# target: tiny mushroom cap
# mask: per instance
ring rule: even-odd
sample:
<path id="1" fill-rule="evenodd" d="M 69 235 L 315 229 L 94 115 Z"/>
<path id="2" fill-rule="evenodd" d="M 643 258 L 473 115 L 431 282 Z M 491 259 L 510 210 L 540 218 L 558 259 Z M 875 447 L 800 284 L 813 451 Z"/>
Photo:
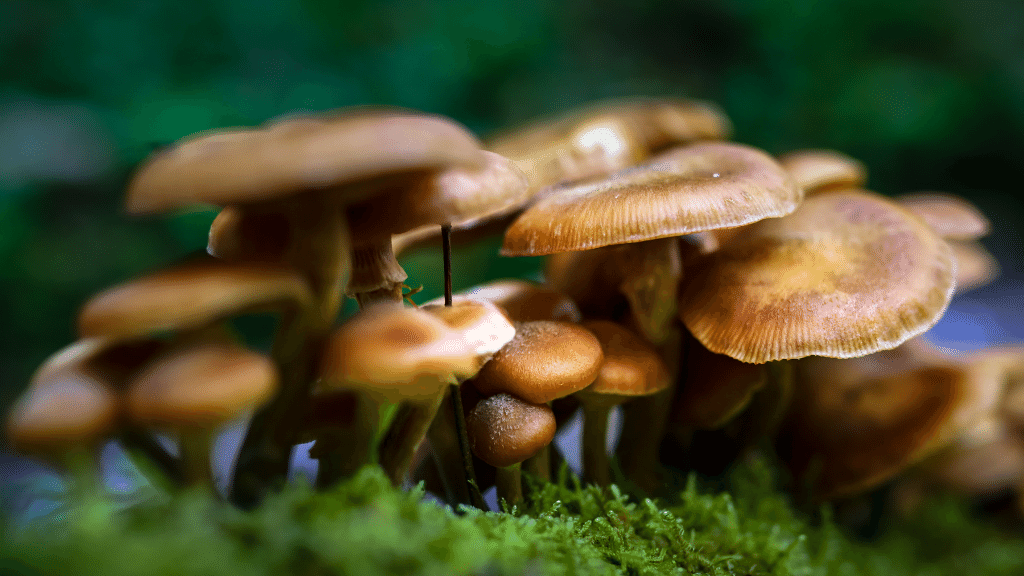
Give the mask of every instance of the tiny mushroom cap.
<path id="1" fill-rule="evenodd" d="M 229 343 L 199 340 L 172 349 L 143 369 L 131 382 L 128 397 L 128 409 L 130 417 L 139 424 L 176 429 L 208 429 L 220 425 L 269 400 L 278 387 L 278 373 L 272 361 L 260 354 Z"/>
<path id="2" fill-rule="evenodd" d="M 523 462 L 551 443 L 556 431 L 555 417 L 550 407 L 545 404 L 537 404 L 528 402 L 509 394 L 497 394 L 480 401 L 469 413 L 466 418 L 467 433 L 474 454 L 488 464 L 497 468 L 502 468 Z"/>
<path id="3" fill-rule="evenodd" d="M 713 353 L 693 339 L 688 339 L 684 381 L 674 399 L 671 419 L 674 423 L 709 430 L 721 428 L 745 408 L 750 402 L 754 394 L 768 383 L 768 365 L 743 363 L 726 355 Z"/>
<path id="4" fill-rule="evenodd" d="M 795 182 L 808 194 L 834 189 L 851 188 L 862 188 L 867 181 L 867 167 L 860 161 L 837 151 L 812 149 L 789 152 L 779 157 L 779 162 L 792 176 Z"/>
<path id="5" fill-rule="evenodd" d="M 815 355 L 843 358 L 859 356 L 894 347 L 929 328 L 941 317 L 953 294 L 954 261 L 949 246 L 918 218 L 882 196 L 864 191 L 838 191 L 810 197 L 789 217 L 758 222 L 690 269 L 679 304 L 682 320 L 693 335 L 709 350 L 747 362 L 757 363 Z"/>
<path id="6" fill-rule="evenodd" d="M 573 393 L 591 384 L 599 373 L 604 358 L 600 342 L 589 330 L 571 323 L 551 321 L 518 322 L 516 336 L 494 356 L 480 371 L 473 380 L 474 386 L 485 395 L 508 393 L 533 403 L 545 403 Z"/>
<path id="7" fill-rule="evenodd" d="M 77 447 L 90 447 L 113 431 L 119 420 L 120 401 L 114 391 L 104 382 L 70 370 L 63 370 L 49 375 L 44 382 L 36 382 L 13 407 L 8 417 L 6 429 L 7 438 L 15 449 L 22 452 L 49 455 L 70 451 Z"/>
<path id="8" fill-rule="evenodd" d="M 956 271 L 956 293 L 963 293 L 988 284 L 992 282 L 999 277 L 1001 269 L 997 260 L 980 242 L 969 240 L 948 240 L 957 264 Z"/>
<path id="9" fill-rule="evenodd" d="M 477 356 L 478 364 L 476 369 L 470 372 L 460 372 L 455 375 L 461 378 L 473 377 L 485 363 L 514 338 L 516 329 L 505 313 L 494 303 L 484 300 L 461 297 L 453 300 L 452 306 L 445 306 L 443 302 L 424 305 L 419 309 L 439 318 L 453 330 L 459 334 L 463 340 Z"/>
<path id="10" fill-rule="evenodd" d="M 156 332 L 199 328 L 223 318 L 248 311 L 278 307 L 294 309 L 302 309 L 312 306 L 312 296 L 306 283 L 300 276 L 287 268 L 262 264 L 228 264 L 209 257 L 187 262 L 110 288 L 96 295 L 83 306 L 78 319 L 78 333 L 84 337 L 100 336 L 113 339 L 128 339 L 147 336 Z"/>
<path id="11" fill-rule="evenodd" d="M 541 255 L 656 239 L 751 223 L 761 219 L 782 216 L 793 211 L 802 198 L 802 192 L 778 163 L 763 151 L 732 143 L 702 143 L 670 150 L 657 156 L 646 163 L 619 171 L 605 178 L 564 186 L 554 190 L 525 211 L 507 231 L 501 254 L 508 256 Z"/>
<path id="12" fill-rule="evenodd" d="M 478 140 L 462 126 L 446 118 L 398 109 L 358 108 L 313 116 L 292 117 L 272 121 L 263 127 L 202 133 L 152 156 L 136 174 L 129 186 L 126 202 L 127 209 L 134 213 L 156 212 L 197 203 L 227 204 L 260 202 L 285 197 L 302 191 L 323 189 L 404 172 L 432 170 L 453 165 L 479 166 L 483 163 Z"/>
<path id="13" fill-rule="evenodd" d="M 546 286 L 523 280 L 513 279 L 504 279 L 476 286 L 462 293 L 465 297 L 489 301 L 499 306 L 506 311 L 510 319 L 519 322 L 539 320 L 550 320 L 572 322 L 580 322 L 581 314 L 575 302 L 566 294 Z"/>
<path id="14" fill-rule="evenodd" d="M 321 364 L 319 388 L 324 391 L 355 388 L 389 402 L 429 402 L 460 374 L 473 374 L 479 367 L 478 353 L 462 336 L 439 317 L 421 310 L 388 303 L 379 303 L 364 309 L 336 330 L 328 342 Z"/>
<path id="15" fill-rule="evenodd" d="M 597 320 L 584 323 L 583 326 L 589 330 L 596 336 L 602 347 L 604 358 L 599 372 L 593 384 L 577 393 L 591 400 L 601 401 L 610 405 L 616 405 L 635 397 L 652 395 L 668 388 L 671 382 L 669 371 L 664 361 L 653 347 L 634 332 L 612 321 Z"/>
<path id="16" fill-rule="evenodd" d="M 897 202 L 920 217 L 943 238 L 958 240 L 973 240 L 990 234 L 991 224 L 978 208 L 963 198 L 951 194 L 932 192 L 922 192 L 902 195 L 896 198 Z"/>

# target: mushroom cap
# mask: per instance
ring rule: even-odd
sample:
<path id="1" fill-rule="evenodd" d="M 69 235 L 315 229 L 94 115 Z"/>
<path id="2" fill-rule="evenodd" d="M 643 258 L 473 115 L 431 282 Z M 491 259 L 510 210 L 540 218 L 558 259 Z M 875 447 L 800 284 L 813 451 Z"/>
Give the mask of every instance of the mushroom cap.
<path id="1" fill-rule="evenodd" d="M 478 353 L 441 318 L 424 311 L 383 302 L 366 308 L 336 330 L 326 345 L 321 364 L 319 387 L 324 390 L 355 388 L 390 402 L 410 401 L 427 402 L 436 399 L 436 395 L 455 380 L 455 375 L 473 373 L 479 368 Z"/>
<path id="2" fill-rule="evenodd" d="M 922 192 L 902 195 L 895 198 L 897 202 L 920 217 L 943 238 L 959 240 L 973 240 L 988 235 L 991 229 L 991 223 L 978 208 L 963 198 L 952 194 L 933 192 Z"/>
<path id="3" fill-rule="evenodd" d="M 941 316 L 952 297 L 954 264 L 950 247 L 917 217 L 877 194 L 864 191 L 840 191 L 811 196 L 789 217 L 758 222 L 689 270 L 679 305 L 682 319 L 693 335 L 709 350 L 747 362 L 757 363 L 815 355 L 843 358 L 859 356 L 894 347 L 931 327 Z"/>
<path id="4" fill-rule="evenodd" d="M 120 402 L 115 393 L 104 382 L 72 370 L 58 370 L 48 374 L 45 382 L 37 382 L 15 403 L 8 416 L 6 428 L 7 438 L 15 449 L 22 452 L 46 455 L 69 451 L 76 447 L 92 445 L 113 431 L 119 420 Z"/>
<path id="5" fill-rule="evenodd" d="M 656 239 L 751 223 L 761 219 L 782 216 L 793 211 L 802 198 L 802 193 L 778 163 L 763 151 L 732 143 L 702 143 L 670 150 L 643 164 L 622 170 L 604 178 L 559 187 L 526 210 L 506 232 L 502 254 L 508 256 L 541 255 Z"/>
<path id="6" fill-rule="evenodd" d="M 571 323 L 551 321 L 518 322 L 516 336 L 498 352 L 480 371 L 473 380 L 474 386 L 485 395 L 504 393 L 512 394 L 528 402 L 545 403 L 575 392 L 591 384 L 599 373 L 603 359 L 603 354 L 600 342 L 589 330 Z"/>
<path id="7" fill-rule="evenodd" d="M 330 112 L 316 116 L 286 117 L 257 128 L 223 130 L 201 133 L 153 155 L 135 175 L 129 186 L 125 204 L 130 213 L 146 213 L 172 209 L 196 203 L 229 204 L 258 202 L 289 196 L 301 191 L 331 188 L 397 173 L 438 169 L 454 165 L 479 166 L 482 162 L 478 140 L 462 126 L 446 118 L 398 109 L 376 108 L 357 108 Z"/>
<path id="8" fill-rule="evenodd" d="M 702 429 L 711 430 L 721 428 L 749 404 L 754 394 L 768 383 L 768 365 L 743 363 L 726 355 L 713 353 L 694 340 L 688 339 L 688 347 L 685 365 L 685 380 L 679 389 L 673 402 L 672 417 L 673 422 Z"/>
<path id="9" fill-rule="evenodd" d="M 923 463 L 924 474 L 945 485 L 970 494 L 992 494 L 1015 486 L 1024 476 L 1024 440 L 1018 432 L 1009 429 L 1003 421 L 990 417 L 980 422 L 952 446 Z"/>
<path id="10" fill-rule="evenodd" d="M 131 382 L 127 403 L 130 417 L 139 424 L 177 429 L 200 429 L 216 427 L 269 400 L 278 387 L 278 374 L 275 364 L 261 354 L 227 343 L 208 341 L 197 341 L 172 349 L 143 369 Z"/>
<path id="11" fill-rule="evenodd" d="M 216 216 L 209 230 L 207 252 L 212 256 L 230 262 L 242 261 L 280 263 L 286 260 L 292 229 L 287 215 L 280 211 L 259 209 L 232 205 L 223 208 Z"/>
<path id="12" fill-rule="evenodd" d="M 459 334 L 461 338 L 477 356 L 477 369 L 469 373 L 463 372 L 455 374 L 461 378 L 470 378 L 504 346 L 514 338 L 516 329 L 504 312 L 496 304 L 483 300 L 463 297 L 453 301 L 452 306 L 446 306 L 442 303 L 424 305 L 420 309 L 439 318 L 454 331 Z"/>
<path id="13" fill-rule="evenodd" d="M 634 397 L 653 395 L 668 388 L 671 383 L 671 377 L 664 361 L 652 345 L 630 330 L 612 321 L 597 320 L 584 323 L 583 326 L 592 332 L 600 342 L 604 358 L 599 373 L 592 384 L 577 394 L 589 397 L 599 396 L 606 402 L 610 400 L 617 404 Z"/>
<path id="14" fill-rule="evenodd" d="M 480 401 L 469 413 L 466 418 L 467 433 L 473 453 L 486 463 L 499 469 L 522 462 L 552 442 L 556 431 L 555 417 L 551 409 L 545 404 L 533 404 L 508 394 L 497 394 Z"/>
<path id="15" fill-rule="evenodd" d="M 296 273 L 286 268 L 263 264 L 229 264 L 210 257 L 186 262 L 108 289 L 96 295 L 83 306 L 78 319 L 78 333 L 84 337 L 100 336 L 113 339 L 128 339 L 141 337 L 164 331 L 198 328 L 225 317 L 256 309 L 265 309 L 278 306 L 298 309 L 312 306 L 312 296 L 306 282 Z"/>
<path id="16" fill-rule="evenodd" d="M 404 233 L 426 225 L 448 225 L 471 226 L 516 210 L 530 199 L 530 190 L 526 176 L 510 160 L 494 152 L 480 151 L 484 158 L 483 169 L 456 167 L 430 174 L 410 183 L 404 183 L 365 201 L 348 207 L 349 219 L 353 227 L 353 236 L 357 238 L 378 234 L 384 231 L 394 234 Z"/>
<path id="17" fill-rule="evenodd" d="M 989 284 L 998 278 L 1001 271 L 999 263 L 995 258 L 980 242 L 971 240 L 949 240 L 956 264 L 956 293 L 963 293 Z"/>
<path id="18" fill-rule="evenodd" d="M 75 342 L 56 352 L 44 361 L 32 376 L 30 386 L 35 387 L 44 387 L 68 378 L 73 372 L 77 378 L 92 379 L 116 390 L 121 388 L 127 378 L 168 346 L 167 342 L 159 340 L 142 340 L 122 341 L 105 338 L 89 338 Z"/>
<path id="19" fill-rule="evenodd" d="M 801 187 L 806 195 L 831 189 L 854 188 L 862 188 L 867 181 L 867 168 L 862 162 L 838 151 L 830 150 L 809 149 L 790 152 L 779 157 L 780 164 L 790 173 L 797 185 Z"/>
<path id="20" fill-rule="evenodd" d="M 502 279 L 473 287 L 461 293 L 465 297 L 492 302 L 503 309 L 513 321 L 524 322 L 539 320 L 549 320 L 571 322 L 579 322 L 582 316 L 576 304 L 570 297 L 559 291 L 543 285 L 519 279 Z"/>

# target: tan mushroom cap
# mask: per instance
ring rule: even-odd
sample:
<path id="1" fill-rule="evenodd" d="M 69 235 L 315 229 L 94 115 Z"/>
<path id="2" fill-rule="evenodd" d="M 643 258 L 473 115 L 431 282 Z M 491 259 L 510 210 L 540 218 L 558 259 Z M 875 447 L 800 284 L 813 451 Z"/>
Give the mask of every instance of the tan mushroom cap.
<path id="1" fill-rule="evenodd" d="M 597 320 L 584 323 L 583 326 L 594 334 L 600 342 L 604 357 L 599 373 L 592 384 L 578 393 L 591 398 L 598 397 L 605 402 L 618 404 L 634 397 L 653 395 L 668 388 L 672 381 L 667 366 L 653 346 L 629 329 L 610 321 Z"/>
<path id="2" fill-rule="evenodd" d="M 693 335 L 711 351 L 754 363 L 816 355 L 842 358 L 859 356 L 894 347 L 929 328 L 940 318 L 952 296 L 954 263 L 949 246 L 918 218 L 880 195 L 864 191 L 843 191 L 811 196 L 791 216 L 756 223 L 689 271 L 680 304 L 681 318 Z"/>
<path id="3" fill-rule="evenodd" d="M 278 388 L 278 371 L 270 360 L 262 355 L 231 344 L 206 341 L 199 341 L 175 348 L 150 364 L 133 379 L 128 395 L 128 409 L 130 417 L 139 424 L 177 429 L 199 429 L 216 427 L 267 401 Z"/>
<path id="4" fill-rule="evenodd" d="M 749 405 L 754 394 L 768 383 L 768 365 L 743 363 L 723 354 L 715 354 L 705 348 L 698 342 L 691 340 L 688 344 L 685 379 L 674 399 L 671 420 L 676 423 L 701 429 L 711 430 L 721 428 Z"/>
<path id="5" fill-rule="evenodd" d="M 438 317 L 461 338 L 476 355 L 478 368 L 470 372 L 460 372 L 455 375 L 461 378 L 470 378 L 503 347 L 515 337 L 516 329 L 506 314 L 495 304 L 484 300 L 463 297 L 453 300 L 452 306 L 445 306 L 443 302 L 424 305 L 419 310 Z"/>
<path id="6" fill-rule="evenodd" d="M 103 382 L 73 371 L 61 370 L 48 376 L 45 382 L 30 387 L 14 406 L 8 416 L 6 427 L 6 435 L 12 446 L 20 452 L 47 455 L 70 451 L 77 447 L 89 447 L 113 431 L 119 420 L 120 402 L 115 393 Z"/>
<path id="7" fill-rule="evenodd" d="M 318 116 L 290 117 L 270 122 L 263 127 L 201 133 L 151 157 L 137 173 L 129 186 L 126 202 L 128 212 L 143 213 L 172 209 L 196 203 L 229 204 L 258 202 L 287 196 L 304 190 L 325 189 L 400 172 L 432 170 L 453 165 L 479 166 L 482 162 L 478 140 L 462 126 L 446 118 L 398 109 L 374 108 L 357 108 L 330 112 Z"/>
<path id="8" fill-rule="evenodd" d="M 78 333 L 84 337 L 100 336 L 113 339 L 128 339 L 146 336 L 156 332 L 198 328 L 222 318 L 252 310 L 273 308 L 278 306 L 296 309 L 312 306 L 312 295 L 304 280 L 297 274 L 285 268 L 262 264 L 231 264 L 205 258 L 180 264 L 108 289 L 96 295 L 83 306 L 78 319 Z"/>
<path id="9" fill-rule="evenodd" d="M 641 165 L 617 172 L 606 178 L 560 187 L 527 209 L 507 231 L 501 254 L 508 256 L 541 255 L 656 239 L 751 223 L 761 219 L 782 216 L 793 211 L 803 195 L 779 164 L 764 152 L 747 146 L 724 143 L 702 143 L 670 150 Z"/>
<path id="10" fill-rule="evenodd" d="M 207 252 L 212 256 L 231 262 L 243 261 L 280 263 L 286 260 L 292 229 L 287 215 L 279 211 L 267 210 L 259 210 L 252 207 L 241 207 L 236 205 L 223 208 L 214 219 L 209 232 Z"/>
<path id="11" fill-rule="evenodd" d="M 425 311 L 385 303 L 367 307 L 335 331 L 326 345 L 321 366 L 319 388 L 326 390 L 355 388 L 389 402 L 426 402 L 436 399 L 436 395 L 455 379 L 455 375 L 475 373 L 479 365 L 477 352 L 441 319 Z"/>
<path id="12" fill-rule="evenodd" d="M 978 208 L 963 198 L 951 194 L 932 192 L 922 192 L 920 193 L 906 194 L 896 197 L 897 202 L 920 217 L 943 238 L 959 240 L 972 240 L 988 235 L 991 229 L 991 223 Z"/>
<path id="13" fill-rule="evenodd" d="M 867 167 L 860 161 L 840 152 L 829 150 L 810 149 L 790 152 L 779 157 L 779 162 L 791 175 L 798 186 L 802 188 L 806 195 L 831 189 L 860 188 L 865 185 L 867 178 Z"/>
<path id="14" fill-rule="evenodd" d="M 599 373 L 603 359 L 601 344 L 589 330 L 571 323 L 550 321 L 534 321 L 517 324 L 516 337 L 499 351 L 481 370 L 473 380 L 474 386 L 485 395 L 504 393 L 512 394 L 528 402 L 545 403 L 575 392 L 591 384 Z"/>
<path id="15" fill-rule="evenodd" d="M 515 279 L 503 279 L 476 286 L 461 293 L 465 297 L 493 302 L 507 312 L 510 319 L 519 322 L 525 322 L 539 320 L 549 320 L 571 322 L 580 322 L 581 314 L 575 302 L 567 295 L 555 289 L 528 281 Z"/>
<path id="16" fill-rule="evenodd" d="M 958 241 L 954 240 L 948 240 L 957 264 L 956 273 L 956 293 L 963 293 L 987 285 L 994 281 L 1000 276 L 1001 270 L 999 263 L 995 258 L 980 242 L 969 240 Z"/>
<path id="17" fill-rule="evenodd" d="M 553 411 L 545 404 L 533 404 L 508 394 L 498 394 L 479 401 L 466 417 L 467 433 L 473 453 L 486 463 L 498 468 L 504 468 L 524 461 L 552 442 L 556 431 L 556 425 Z"/>

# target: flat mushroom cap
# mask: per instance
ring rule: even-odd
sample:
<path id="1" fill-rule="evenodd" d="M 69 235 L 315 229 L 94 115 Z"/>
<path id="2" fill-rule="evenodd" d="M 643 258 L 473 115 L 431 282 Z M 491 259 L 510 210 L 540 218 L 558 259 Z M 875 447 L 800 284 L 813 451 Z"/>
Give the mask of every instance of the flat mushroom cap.
<path id="1" fill-rule="evenodd" d="M 508 256 L 541 255 L 649 240 L 747 224 L 766 218 L 782 216 L 793 211 L 802 198 L 802 192 L 773 158 L 758 149 L 732 143 L 702 143 L 670 150 L 643 164 L 622 170 L 604 178 L 557 188 L 526 210 L 506 232 L 502 254 Z"/>
<path id="2" fill-rule="evenodd" d="M 940 318 L 952 296 L 954 264 L 950 247 L 919 219 L 880 195 L 864 191 L 845 191 L 811 196 L 791 216 L 756 223 L 690 270 L 680 302 L 681 318 L 693 335 L 709 350 L 747 362 L 757 363 L 815 355 L 842 358 L 860 356 L 896 346 L 931 327 Z"/>
<path id="3" fill-rule="evenodd" d="M 478 364 L 476 369 L 470 372 L 460 372 L 455 374 L 461 378 L 470 378 L 504 346 L 514 338 L 516 330 L 511 321 L 499 307 L 485 300 L 462 297 L 453 300 L 452 306 L 445 306 L 443 302 L 434 304 L 429 303 L 419 308 L 424 312 L 434 315 L 454 330 L 476 355 Z"/>
<path id="4" fill-rule="evenodd" d="M 321 366 L 319 387 L 324 390 L 356 388 L 391 402 L 432 400 L 447 385 L 454 382 L 455 374 L 472 374 L 480 367 L 477 351 L 443 320 L 425 311 L 384 303 L 366 308 L 335 331 L 326 345 Z"/>
<path id="5" fill-rule="evenodd" d="M 518 279 L 503 279 L 476 286 L 463 292 L 463 296 L 492 302 L 506 311 L 510 319 L 520 322 L 539 320 L 550 320 L 572 322 L 578 322 L 582 319 L 580 312 L 574 301 L 568 296 L 559 291 L 546 286 Z"/>
<path id="6" fill-rule="evenodd" d="M 58 370 L 49 374 L 45 382 L 36 382 L 15 404 L 8 416 L 6 427 L 7 437 L 15 449 L 27 453 L 50 454 L 68 451 L 78 446 L 89 446 L 114 430 L 119 419 L 120 402 L 115 393 L 103 382 L 71 370 Z"/>
<path id="7" fill-rule="evenodd" d="M 853 188 L 862 188 L 867 181 L 867 167 L 860 161 L 837 151 L 810 149 L 790 152 L 779 157 L 780 164 L 790 173 L 797 185 L 801 187 L 806 195 L 830 189 Z"/>
<path id="8" fill-rule="evenodd" d="M 487 464 L 500 468 L 523 462 L 544 447 L 550 444 L 554 437 L 556 429 L 555 417 L 551 409 L 545 404 L 532 404 L 508 394 L 497 394 L 480 401 L 469 413 L 466 418 L 467 433 L 473 453 Z"/>
<path id="9" fill-rule="evenodd" d="M 582 325 L 592 332 L 601 344 L 604 357 L 600 370 L 594 382 L 578 394 L 590 396 L 603 396 L 609 399 L 613 397 L 620 402 L 635 397 L 652 395 L 668 388 L 671 382 L 671 377 L 664 361 L 653 347 L 634 332 L 616 323 L 609 321 L 599 320 L 586 322 Z"/>
<path id="10" fill-rule="evenodd" d="M 78 318 L 78 332 L 83 337 L 100 336 L 113 339 L 131 339 L 163 331 L 198 328 L 225 317 L 256 309 L 266 309 L 279 306 L 296 309 L 312 306 L 312 296 L 306 283 L 298 274 L 286 268 L 262 264 L 229 264 L 209 257 L 180 264 L 108 289 L 96 295 L 83 306 Z"/>
<path id="11" fill-rule="evenodd" d="M 453 165 L 479 166 L 482 162 L 478 140 L 462 126 L 446 118 L 403 110 L 380 108 L 360 108 L 311 116 L 284 118 L 257 128 L 202 133 L 153 155 L 136 174 L 129 186 L 125 204 L 130 213 L 147 213 L 171 209 L 197 203 L 226 204 L 250 203 L 285 197 L 305 190 L 324 189 L 401 172 L 437 169 Z"/>
<path id="12" fill-rule="evenodd" d="M 978 208 L 963 198 L 951 194 L 932 192 L 899 195 L 896 199 L 897 202 L 920 217 L 943 238 L 959 240 L 973 240 L 988 235 L 991 229 L 991 223 Z"/>
<path id="13" fill-rule="evenodd" d="M 515 338 L 499 351 L 481 370 L 473 380 L 474 386 L 485 395 L 504 393 L 512 394 L 528 402 L 544 403 L 566 396 L 591 384 L 599 373 L 603 359 L 601 344 L 590 331 L 580 326 L 564 322 L 546 321 L 518 323 Z"/>
<path id="14" fill-rule="evenodd" d="M 277 369 L 269 359 L 255 352 L 230 344 L 200 341 L 173 349 L 142 370 L 131 382 L 128 397 L 129 416 L 140 424 L 181 429 L 211 428 L 222 424 L 267 401 L 278 387 Z"/>

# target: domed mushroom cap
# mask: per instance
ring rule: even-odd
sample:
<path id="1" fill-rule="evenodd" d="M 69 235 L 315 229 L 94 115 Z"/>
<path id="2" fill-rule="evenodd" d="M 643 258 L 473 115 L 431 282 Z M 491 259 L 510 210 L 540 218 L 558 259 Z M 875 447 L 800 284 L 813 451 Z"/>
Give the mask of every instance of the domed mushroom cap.
<path id="1" fill-rule="evenodd" d="M 478 363 L 477 369 L 469 373 L 458 373 L 457 377 L 466 378 L 471 377 L 504 346 L 514 338 L 516 329 L 504 312 L 493 303 L 483 300 L 464 298 L 453 300 L 452 306 L 446 306 L 442 303 L 424 305 L 420 309 L 439 318 L 461 337 L 468 347 L 476 354 Z"/>
<path id="2" fill-rule="evenodd" d="M 258 202 L 287 196 L 305 190 L 328 188 L 400 172 L 437 169 L 453 165 L 479 166 L 482 162 L 478 140 L 462 126 L 445 118 L 403 110 L 365 108 L 332 112 L 323 115 L 287 118 L 271 122 L 259 128 L 218 131 L 200 134 L 152 156 L 136 174 L 129 186 L 125 204 L 129 212 L 144 213 L 172 209 L 196 203 L 229 204 Z"/>
<path id="3" fill-rule="evenodd" d="M 671 378 L 665 362 L 651 345 L 629 329 L 610 321 L 590 321 L 582 325 L 595 335 L 600 343 L 604 357 L 599 373 L 592 384 L 578 393 L 589 397 L 600 396 L 617 404 L 630 398 L 652 395 L 668 388 L 671 382 Z"/>
<path id="4" fill-rule="evenodd" d="M 108 289 L 96 295 L 83 306 L 78 319 L 78 333 L 84 337 L 100 336 L 112 339 L 127 339 L 140 337 L 163 331 L 197 328 L 225 317 L 252 310 L 276 307 L 301 308 L 312 306 L 312 296 L 306 283 L 298 274 L 285 268 L 258 264 L 231 264 L 206 258 L 180 264 Z"/>
<path id="5" fill-rule="evenodd" d="M 485 395 L 508 393 L 533 403 L 545 403 L 570 394 L 590 385 L 599 373 L 603 358 L 601 344 L 591 332 L 580 326 L 564 322 L 544 321 L 518 323 L 515 337 L 486 364 L 473 380 L 474 386 Z"/>
<path id="6" fill-rule="evenodd" d="M 860 188 L 867 182 L 867 167 L 860 161 L 837 151 L 810 149 L 790 152 L 779 157 L 780 164 L 790 173 L 797 185 L 803 189 L 806 195 L 831 189 Z"/>
<path id="7" fill-rule="evenodd" d="M 547 405 L 530 403 L 508 394 L 498 394 L 479 401 L 466 417 L 467 433 L 473 453 L 487 464 L 500 468 L 523 462 L 544 447 L 550 444 L 556 432 L 556 425 L 553 412 Z"/>
<path id="8" fill-rule="evenodd" d="M 943 238 L 959 240 L 973 240 L 987 235 L 991 228 L 990 222 L 978 208 L 963 198 L 951 194 L 928 192 L 906 194 L 896 197 L 897 202 L 920 217 Z"/>
<path id="9" fill-rule="evenodd" d="M 558 290 L 531 282 L 515 279 L 503 279 L 476 286 L 460 293 L 469 298 L 490 301 L 507 312 L 510 319 L 519 322 L 542 320 L 549 320 L 571 322 L 579 322 L 581 318 L 580 311 L 572 299 Z"/>
<path id="10" fill-rule="evenodd" d="M 506 233 L 502 254 L 508 256 L 541 255 L 656 239 L 745 224 L 790 213 L 800 201 L 802 193 L 775 160 L 760 150 L 736 144 L 705 143 L 670 150 L 641 165 L 617 172 L 606 178 L 565 186 L 553 191 L 525 211 Z"/>
<path id="11" fill-rule="evenodd" d="M 7 438 L 15 449 L 22 452 L 48 455 L 68 451 L 80 446 L 89 446 L 113 431 L 119 419 L 120 403 L 115 393 L 103 382 L 71 370 L 60 370 L 48 375 L 46 380 L 30 387 L 14 406 L 9 414 L 6 429 Z"/>
<path id="12" fill-rule="evenodd" d="M 945 309 L 953 293 L 953 261 L 950 247 L 918 218 L 877 194 L 863 191 L 844 191 L 811 196 L 789 217 L 755 223 L 689 272 L 680 305 L 681 318 L 693 335 L 711 351 L 754 363 L 816 355 L 842 358 L 859 356 L 896 346 L 933 326 Z"/>
<path id="13" fill-rule="evenodd" d="M 956 293 L 963 293 L 985 285 L 989 284 L 999 277 L 1001 269 L 997 260 L 980 242 L 968 240 L 959 241 L 955 240 L 949 240 L 956 264 Z"/>
<path id="14" fill-rule="evenodd" d="M 477 351 L 443 320 L 425 311 L 388 304 L 378 304 L 365 309 L 338 328 L 327 343 L 321 364 L 319 388 L 338 389 L 355 388 L 391 402 L 431 400 L 459 374 L 472 374 L 479 368 Z"/>
<path id="15" fill-rule="evenodd" d="M 233 345 L 217 342 L 199 341 L 173 349 L 149 365 L 132 380 L 128 396 L 128 408 L 131 419 L 141 424 L 179 429 L 210 428 L 220 425 L 269 400 L 279 384 L 276 366 L 263 355 Z"/>

